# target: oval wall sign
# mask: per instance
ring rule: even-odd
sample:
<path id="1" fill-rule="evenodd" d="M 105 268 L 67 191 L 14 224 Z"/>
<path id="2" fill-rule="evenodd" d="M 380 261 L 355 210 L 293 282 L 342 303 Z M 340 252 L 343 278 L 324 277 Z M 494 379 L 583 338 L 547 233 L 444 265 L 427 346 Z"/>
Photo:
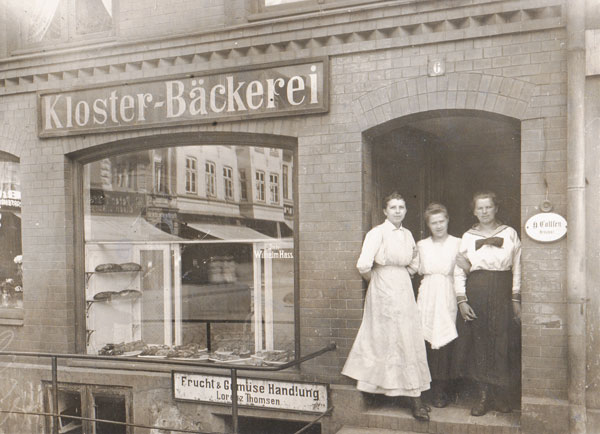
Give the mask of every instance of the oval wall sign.
<path id="1" fill-rule="evenodd" d="M 539 213 L 529 218 L 525 224 L 525 231 L 529 237 L 536 241 L 543 242 L 551 242 L 556 241 L 564 237 L 567 232 L 567 221 L 561 215 L 554 213 Z"/>

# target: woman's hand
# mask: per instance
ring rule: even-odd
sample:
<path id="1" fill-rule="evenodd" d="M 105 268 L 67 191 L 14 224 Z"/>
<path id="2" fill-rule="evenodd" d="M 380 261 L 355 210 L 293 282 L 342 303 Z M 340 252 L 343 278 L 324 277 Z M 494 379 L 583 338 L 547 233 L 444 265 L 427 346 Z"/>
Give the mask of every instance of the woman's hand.
<path id="1" fill-rule="evenodd" d="M 458 305 L 462 318 L 466 321 L 471 321 L 477 318 L 477 316 L 471 307 L 467 302 L 463 302 Z"/>
<path id="2" fill-rule="evenodd" d="M 520 325 L 521 323 L 521 306 L 520 302 L 516 301 L 512 301 L 513 314 L 513 318 L 516 323 Z"/>

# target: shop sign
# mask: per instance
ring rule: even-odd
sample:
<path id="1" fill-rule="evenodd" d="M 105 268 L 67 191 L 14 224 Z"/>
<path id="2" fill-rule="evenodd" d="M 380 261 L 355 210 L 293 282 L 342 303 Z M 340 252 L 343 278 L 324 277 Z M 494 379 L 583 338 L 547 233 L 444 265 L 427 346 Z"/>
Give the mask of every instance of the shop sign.
<path id="1" fill-rule="evenodd" d="M 119 214 L 136 215 L 146 206 L 146 202 L 145 195 L 137 193 L 99 190 L 97 189 L 90 189 L 90 198 L 91 212 L 94 214 L 106 214 L 115 215 Z"/>
<path id="2" fill-rule="evenodd" d="M 254 118 L 326 112 L 328 108 L 328 58 L 309 59 L 216 71 L 192 73 L 158 80 L 152 79 L 64 91 L 44 92 L 38 94 L 38 133 L 40 137 L 52 137 L 97 132 L 137 129 L 152 127 L 228 121 Z"/>
<path id="3" fill-rule="evenodd" d="M 327 410 L 328 400 L 328 394 L 327 385 L 311 383 L 278 381 L 265 379 L 245 378 L 238 377 L 237 384 L 238 395 L 237 397 L 239 406 L 321 413 Z M 231 377 L 200 374 L 173 372 L 173 391 L 175 400 L 194 401 L 231 405 L 232 400 Z"/>
<path id="4" fill-rule="evenodd" d="M 528 219 L 525 225 L 525 231 L 529 237 L 536 241 L 543 242 L 551 242 L 559 240 L 567 234 L 567 221 L 559 214 L 547 212 L 549 213 L 540 213 L 533 216 Z"/>
<path id="5" fill-rule="evenodd" d="M 17 190 L 2 190 L 0 193 L 0 208 L 8 207 L 15 208 L 21 208 L 21 192 Z"/>

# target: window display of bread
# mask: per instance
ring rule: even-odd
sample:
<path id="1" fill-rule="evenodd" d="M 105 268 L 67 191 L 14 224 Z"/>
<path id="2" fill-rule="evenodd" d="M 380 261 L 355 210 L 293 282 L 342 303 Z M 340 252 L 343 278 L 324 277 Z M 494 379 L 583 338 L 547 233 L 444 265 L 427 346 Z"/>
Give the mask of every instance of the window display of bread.
<path id="1" fill-rule="evenodd" d="M 109 300 L 117 293 L 113 291 L 104 291 L 96 293 L 93 297 L 93 299 L 97 301 L 105 301 Z"/>
<path id="2" fill-rule="evenodd" d="M 224 362 L 257 365 L 278 365 L 286 363 L 293 359 L 292 352 L 285 350 L 265 350 L 259 351 L 254 354 L 244 345 L 240 343 L 235 343 L 223 345 L 213 352 L 209 353 L 207 348 L 199 344 L 193 343 L 171 347 L 167 345 L 149 344 L 145 344 L 142 340 L 132 342 L 116 344 L 110 343 L 104 346 L 99 352 L 100 355 L 121 356 L 137 356 L 142 357 L 186 360 L 209 360 L 216 363 Z"/>
<path id="3" fill-rule="evenodd" d="M 99 351 L 99 355 L 108 355 L 112 356 L 117 355 L 123 355 L 127 353 L 137 352 L 137 351 L 141 352 L 145 348 L 145 344 L 140 340 L 131 342 L 114 344 L 112 343 L 107 344 Z"/>
<path id="4" fill-rule="evenodd" d="M 208 355 L 208 349 L 197 344 L 185 344 L 187 345 L 174 346 L 167 356 L 167 357 L 172 358 L 197 358 L 204 355 Z"/>
<path id="5" fill-rule="evenodd" d="M 101 273 L 113 272 L 122 271 L 121 267 L 119 264 L 111 263 L 107 263 L 103 264 L 99 264 L 97 267 L 96 265 L 95 271 Z"/>
<path id="6" fill-rule="evenodd" d="M 120 264 L 119 265 L 122 271 L 141 271 L 142 269 L 141 265 L 133 262 L 129 262 Z"/>
<path id="7" fill-rule="evenodd" d="M 254 357 L 259 358 L 266 362 L 282 362 L 284 363 L 290 361 L 290 353 L 286 350 L 263 350 L 256 352 Z"/>

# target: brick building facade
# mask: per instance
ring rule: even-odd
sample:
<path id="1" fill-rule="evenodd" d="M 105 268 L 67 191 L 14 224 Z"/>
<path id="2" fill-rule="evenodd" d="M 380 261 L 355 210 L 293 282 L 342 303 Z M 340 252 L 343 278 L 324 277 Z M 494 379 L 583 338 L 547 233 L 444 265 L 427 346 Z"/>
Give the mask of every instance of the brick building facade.
<path id="1" fill-rule="evenodd" d="M 596 342 L 598 318 L 593 284 L 597 266 L 597 243 L 587 247 L 588 312 L 587 317 L 587 384 L 577 386 L 571 371 L 576 363 L 569 356 L 569 304 L 585 310 L 568 292 L 569 240 L 540 243 L 526 236 L 523 224 L 549 200 L 555 213 L 568 217 L 571 168 L 585 161 L 589 185 L 597 185 L 593 129 L 586 132 L 588 155 L 569 161 L 569 33 L 584 30 L 568 27 L 571 4 L 562 0 L 331 1 L 269 6 L 269 2 L 251 0 L 158 2 L 112 1 L 112 27 L 98 39 L 69 36 L 49 44 L 27 42 L 11 1 L 0 12 L 0 152 L 18 159 L 20 170 L 23 289 L 23 309 L 0 309 L 0 329 L 8 350 L 70 353 L 85 352 L 86 287 L 82 243 L 84 198 L 80 175 L 86 164 L 123 153 L 172 146 L 234 145 L 281 146 L 293 150 L 295 235 L 295 348 L 305 355 L 335 341 L 338 348 L 278 378 L 329 383 L 333 413 L 320 422 L 323 434 L 336 433 L 343 426 L 412 430 L 420 432 L 475 432 L 475 421 L 439 419 L 426 426 L 393 414 L 370 411 L 350 380 L 339 374 L 361 322 L 365 286 L 354 266 L 366 231 L 381 220 L 380 199 L 395 188 L 406 195 L 409 214 L 406 224 L 417 240 L 426 235 L 421 220 L 425 204 L 432 199 L 449 201 L 453 235 L 460 236 L 469 224 L 468 203 L 476 186 L 494 188 L 504 200 L 503 217 L 519 231 L 523 244 L 523 304 L 520 411 L 498 424 L 485 422 L 487 432 L 564 433 L 586 427 L 589 434 L 599 429 Z M 325 59 L 328 102 L 327 112 L 167 125 L 151 125 L 41 137 L 40 94 L 84 89 L 249 68 L 259 69 L 309 59 Z M 133 407 L 131 422 L 146 424 L 170 423 L 180 427 L 215 431 L 227 428 L 226 411 L 219 407 L 176 402 L 171 398 L 170 369 L 166 364 L 150 373 L 136 366 L 110 373 L 111 384 L 130 390 Z M 43 380 L 49 380 L 47 367 L 13 361 L 6 366 L 5 383 L 15 410 L 45 411 Z M 59 372 L 60 382 L 107 386 L 105 373 L 82 363 Z M 30 432 L 44 432 L 42 417 L 12 415 L 2 418 L 0 432 L 12 433 L 17 426 Z M 311 420 L 305 415 L 245 409 L 243 416 L 270 419 Z M 594 49 L 596 7 L 587 4 L 587 51 Z M 593 241 L 597 193 L 587 191 L 589 240 Z M 587 67 L 589 94 L 597 92 L 593 65 Z M 587 122 L 595 119 L 596 101 L 585 99 Z M 587 407 L 587 422 L 574 419 L 573 405 Z M 577 390 L 586 390 L 583 402 L 576 402 Z"/>

